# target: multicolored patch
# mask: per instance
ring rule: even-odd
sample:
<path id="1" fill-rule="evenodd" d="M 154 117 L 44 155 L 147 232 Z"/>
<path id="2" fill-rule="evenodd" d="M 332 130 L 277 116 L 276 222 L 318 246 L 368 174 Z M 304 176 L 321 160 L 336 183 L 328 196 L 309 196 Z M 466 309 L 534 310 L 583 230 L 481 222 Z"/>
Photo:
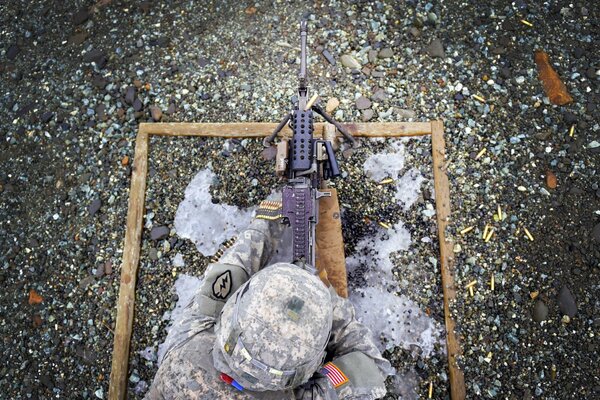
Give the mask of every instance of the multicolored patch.
<path id="1" fill-rule="evenodd" d="M 327 362 L 323 367 L 320 372 L 328 378 L 332 384 L 336 389 L 350 381 L 346 376 L 336 365 L 331 362 Z"/>

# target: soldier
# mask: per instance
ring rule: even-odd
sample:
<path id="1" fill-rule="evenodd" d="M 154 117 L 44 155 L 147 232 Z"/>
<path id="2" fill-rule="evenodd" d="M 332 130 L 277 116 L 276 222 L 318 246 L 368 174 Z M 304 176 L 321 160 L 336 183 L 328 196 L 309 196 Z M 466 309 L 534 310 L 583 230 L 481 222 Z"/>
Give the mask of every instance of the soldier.
<path id="1" fill-rule="evenodd" d="M 265 267 L 277 244 L 283 228 L 279 223 L 255 219 L 217 263 L 209 264 L 200 288 L 173 328 L 165 344 L 167 349 L 151 387 L 145 398 L 149 400 L 165 399 L 234 400 L 258 399 L 291 400 L 378 399 L 386 394 L 384 378 L 394 373 L 390 363 L 384 359 L 372 340 L 371 331 L 356 320 L 353 307 L 349 301 L 338 296 L 332 287 L 328 287 L 314 274 L 292 264 L 278 263 Z"/>

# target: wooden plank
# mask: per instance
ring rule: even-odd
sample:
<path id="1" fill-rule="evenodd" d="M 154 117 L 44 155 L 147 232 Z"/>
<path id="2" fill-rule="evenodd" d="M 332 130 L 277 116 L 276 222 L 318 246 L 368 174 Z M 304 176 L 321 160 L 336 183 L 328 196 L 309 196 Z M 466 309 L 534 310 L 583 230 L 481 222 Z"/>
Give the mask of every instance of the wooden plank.
<path id="1" fill-rule="evenodd" d="M 141 123 L 139 131 L 147 134 L 169 136 L 191 136 L 244 138 L 265 137 L 272 133 L 278 124 L 272 123 L 251 122 L 249 123 Z M 400 137 L 421 136 L 431 134 L 431 124 L 427 122 L 391 122 L 387 123 L 348 123 L 344 125 L 353 136 L 360 137 Z M 315 123 L 315 136 L 321 135 L 327 123 Z M 289 136 L 293 132 L 286 126 L 280 134 Z M 337 136 L 342 136 L 338 131 Z"/>
<path id="2" fill-rule="evenodd" d="M 112 359 L 112 363 L 108 396 L 112 400 L 120 400 L 125 399 L 127 390 L 127 383 L 130 341 L 134 314 L 135 288 L 139 261 L 146 186 L 146 180 L 148 165 L 148 134 L 140 130 L 137 136 L 136 141 L 127 221 L 123 259 L 121 270 L 119 296 L 117 306 L 117 314 Z"/>
<path id="3" fill-rule="evenodd" d="M 318 200 L 319 204 L 318 223 L 316 227 L 316 267 L 318 271 L 326 270 L 328 280 L 340 296 L 346 298 L 348 297 L 347 276 L 344 247 L 342 232 L 342 226 L 338 201 L 337 190 L 333 188 L 327 188 L 320 191 L 332 193 L 330 197 L 322 197 Z"/>
<path id="4" fill-rule="evenodd" d="M 463 371 L 457 365 L 457 357 L 462 354 L 460 343 L 455 331 L 455 322 L 450 311 L 450 303 L 456 299 L 456 291 L 454 277 L 453 242 L 447 238 L 445 233 L 447 228 L 450 214 L 450 205 L 449 186 L 445 162 L 445 146 L 443 130 L 443 123 L 439 121 L 431 121 L 432 135 L 432 146 L 434 181 L 439 243 L 440 249 L 442 283 L 447 341 L 448 362 L 451 396 L 451 400 L 464 400 L 466 396 Z"/>

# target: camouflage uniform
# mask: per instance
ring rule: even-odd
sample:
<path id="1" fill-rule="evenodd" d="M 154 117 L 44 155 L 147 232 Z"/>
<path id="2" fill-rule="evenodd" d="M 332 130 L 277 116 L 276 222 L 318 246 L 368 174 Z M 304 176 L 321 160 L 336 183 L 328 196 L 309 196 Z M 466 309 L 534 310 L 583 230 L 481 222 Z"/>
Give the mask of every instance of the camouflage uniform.
<path id="1" fill-rule="evenodd" d="M 205 273 L 201 287 L 174 326 L 166 344 L 166 351 L 151 387 L 145 398 L 149 400 L 163 399 L 240 400 L 252 399 L 303 400 L 376 399 L 385 396 L 384 378 L 394 372 L 391 366 L 382 356 L 372 340 L 372 333 L 355 319 L 354 308 L 348 300 L 337 296 L 333 288 L 326 288 L 317 278 L 290 264 L 280 263 L 266 268 L 260 273 L 277 245 L 283 228 L 279 223 L 255 219 L 233 245 L 221 258 L 218 263 L 210 264 Z M 261 345 L 276 339 L 263 325 L 284 312 L 274 311 L 275 299 L 267 304 L 252 305 L 254 297 L 271 295 L 263 293 L 252 295 L 252 290 L 261 280 L 269 287 L 278 286 L 280 295 L 290 297 L 300 290 L 309 312 L 307 321 L 301 321 L 301 326 L 323 341 L 323 349 L 314 350 L 317 358 L 322 352 L 330 362 L 323 366 L 321 358 L 305 363 L 304 375 L 295 375 L 292 387 L 265 381 L 256 382 L 247 380 L 248 375 L 236 368 L 235 353 L 226 342 L 231 338 L 233 314 L 238 308 L 253 311 L 249 323 L 248 315 L 244 316 L 243 330 L 253 332 L 242 336 L 250 352 L 244 354 L 259 354 L 258 359 L 270 365 L 285 365 L 285 356 L 299 362 L 305 358 L 301 347 L 290 347 L 278 352 L 261 352 Z M 219 376 L 222 371 L 244 383 L 244 390 L 240 391 L 220 380 Z M 318 326 L 325 326 L 328 332 L 325 337 L 318 331 Z M 286 332 L 278 338 L 289 335 L 299 335 L 292 332 Z M 303 279 L 311 285 L 300 286 Z M 315 310 L 316 303 L 324 306 Z"/>

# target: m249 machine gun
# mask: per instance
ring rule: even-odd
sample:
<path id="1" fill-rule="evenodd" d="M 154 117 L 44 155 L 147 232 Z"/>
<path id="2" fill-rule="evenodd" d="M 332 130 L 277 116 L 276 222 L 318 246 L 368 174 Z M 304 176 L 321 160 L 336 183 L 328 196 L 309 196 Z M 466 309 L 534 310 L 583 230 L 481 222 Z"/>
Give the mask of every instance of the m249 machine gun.
<path id="1" fill-rule="evenodd" d="M 297 98 L 293 100 L 294 108 L 291 113 L 286 115 L 271 135 L 264 140 L 265 147 L 270 147 L 276 136 L 287 124 L 293 132 L 291 139 L 285 139 L 277 144 L 276 170 L 278 174 L 288 178 L 282 192 L 282 222 L 291 224 L 293 263 L 312 270 L 316 267 L 315 254 L 316 227 L 319 213 L 319 198 L 331 195 L 320 190 L 323 180 L 339 177 L 340 171 L 335 156 L 333 147 L 330 141 L 313 137 L 314 129 L 314 113 L 318 114 L 337 128 L 348 142 L 354 145 L 355 140 L 344 127 L 327 114 L 317 103 L 318 95 L 308 98 L 307 74 L 307 21 L 302 21 L 300 25 L 301 45 L 301 61 L 299 77 L 299 85 Z"/>

